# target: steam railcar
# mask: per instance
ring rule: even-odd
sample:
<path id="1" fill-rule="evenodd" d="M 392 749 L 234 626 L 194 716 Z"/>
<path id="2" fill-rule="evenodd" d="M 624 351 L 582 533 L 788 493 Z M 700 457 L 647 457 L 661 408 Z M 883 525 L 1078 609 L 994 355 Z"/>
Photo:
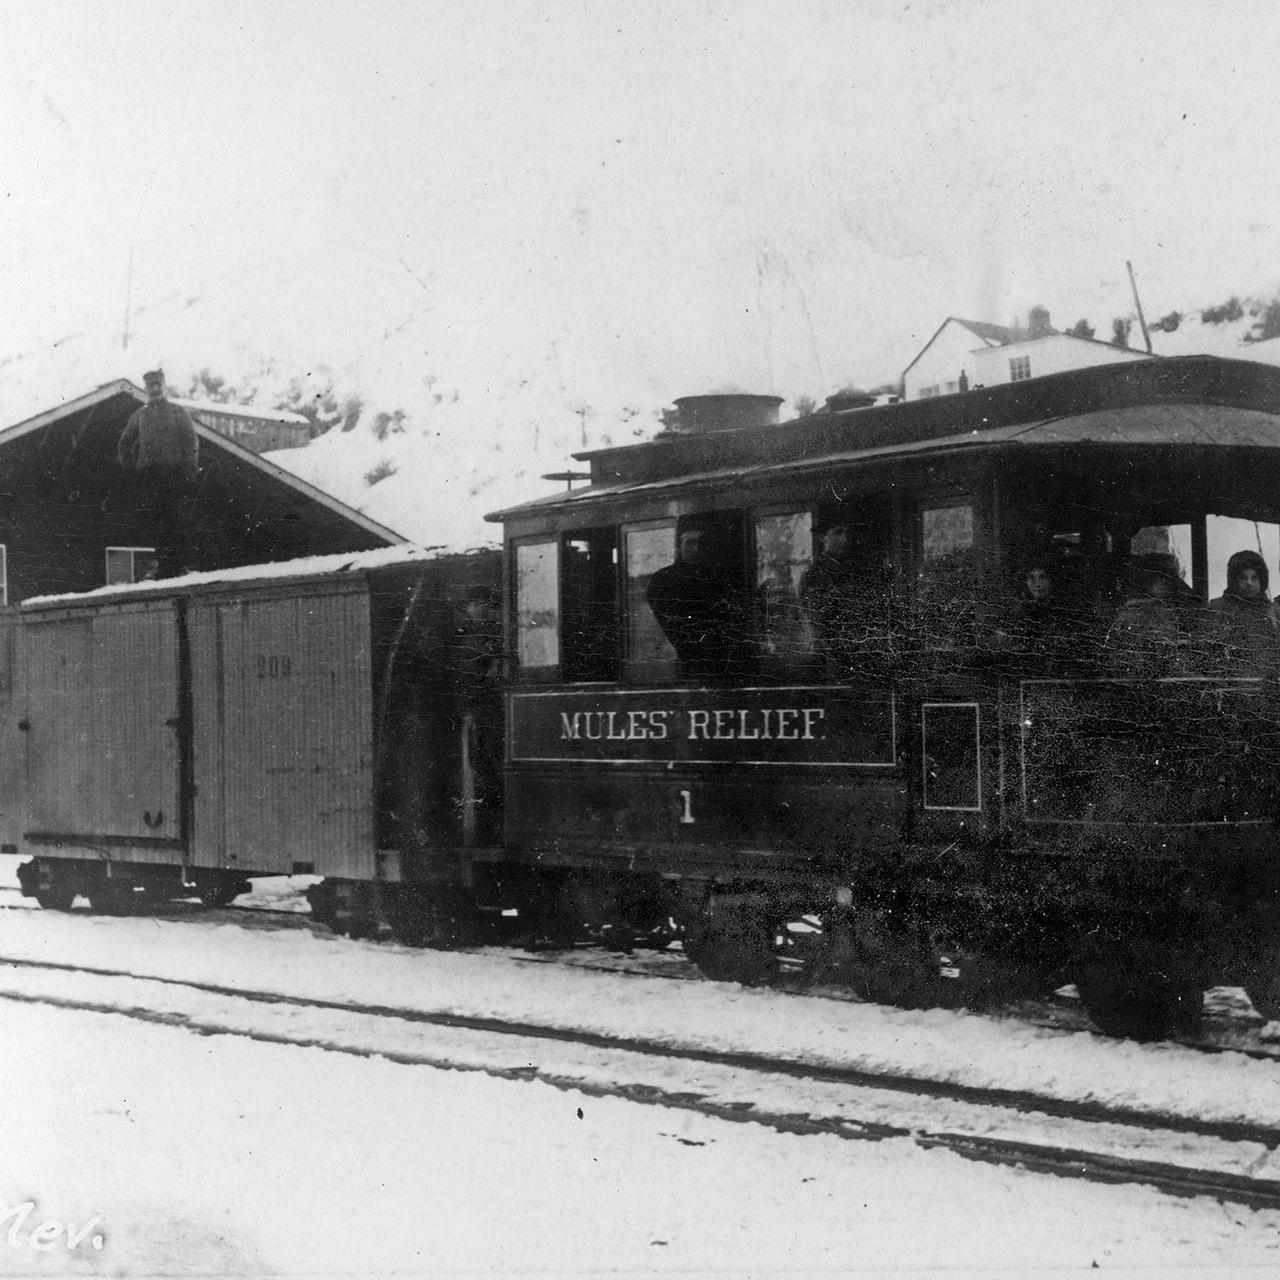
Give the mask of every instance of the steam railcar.
<path id="1" fill-rule="evenodd" d="M 710 976 L 756 982 L 770 976 L 799 916 L 822 921 L 821 943 L 809 961 L 875 998 L 913 1003 L 1075 982 L 1093 1018 L 1107 1031 L 1150 1038 L 1195 1023 L 1206 986 L 1244 984 L 1265 1015 L 1280 1015 L 1280 851 L 1277 847 L 1275 617 L 1256 609 L 1243 637 L 1230 616 L 1204 607 L 1222 588 L 1227 554 L 1245 546 L 1276 562 L 1280 496 L 1280 371 L 1237 361 L 1185 357 L 1110 365 L 906 404 L 827 412 L 779 425 L 775 399 L 695 396 L 679 403 L 682 424 L 649 443 L 591 452 L 589 485 L 503 512 L 510 611 L 504 866 L 536 872 L 569 914 L 643 927 L 672 913 L 683 927 L 686 951 Z M 1053 581 L 1050 611 L 1018 597 L 1032 567 Z M 1158 567 L 1172 591 L 1143 593 L 1135 576 Z"/>

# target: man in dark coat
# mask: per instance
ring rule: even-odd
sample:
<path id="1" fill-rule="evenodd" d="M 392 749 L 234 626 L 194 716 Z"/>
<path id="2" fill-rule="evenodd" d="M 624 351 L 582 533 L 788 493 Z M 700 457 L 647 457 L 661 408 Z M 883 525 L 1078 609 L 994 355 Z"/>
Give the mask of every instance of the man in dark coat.
<path id="1" fill-rule="evenodd" d="M 680 660 L 684 676 L 695 679 L 725 679 L 731 674 L 736 659 L 743 651 L 741 603 L 731 581 L 714 567 L 708 554 L 708 532 L 702 529 L 689 527 L 678 535 L 676 562 L 652 574 L 645 597 L 662 630 Z"/>
<path id="2" fill-rule="evenodd" d="M 816 652 L 832 676 L 842 674 L 854 629 L 865 624 L 856 607 L 861 590 L 859 566 L 852 552 L 851 528 L 846 521 L 834 521 L 821 530 L 822 551 L 802 575 L 799 588 L 800 601 L 813 631 Z"/>
<path id="3" fill-rule="evenodd" d="M 118 442 L 118 464 L 138 480 L 140 503 L 153 526 L 161 578 L 175 576 L 187 570 L 189 506 L 198 475 L 198 440 L 194 423 L 185 409 L 167 400 L 163 371 L 154 369 L 143 376 L 149 402 L 133 412 Z"/>

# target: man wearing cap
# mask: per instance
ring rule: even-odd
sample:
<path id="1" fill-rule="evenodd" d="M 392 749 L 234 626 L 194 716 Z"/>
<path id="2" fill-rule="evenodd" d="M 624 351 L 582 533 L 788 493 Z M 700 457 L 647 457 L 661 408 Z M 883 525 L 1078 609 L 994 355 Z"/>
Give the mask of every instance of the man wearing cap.
<path id="1" fill-rule="evenodd" d="M 834 519 L 820 528 L 822 551 L 804 573 L 800 583 L 800 599 L 813 631 L 817 651 L 824 662 L 838 666 L 840 656 L 848 651 L 852 629 L 864 620 L 852 617 L 860 588 L 858 563 L 853 553 L 852 532 L 848 521 Z"/>
<path id="2" fill-rule="evenodd" d="M 717 567 L 710 530 L 689 525 L 679 531 L 676 562 L 652 574 L 646 593 L 647 601 L 664 634 L 678 656 L 685 678 L 719 680 L 732 676 L 742 656 L 743 629 L 739 602 L 731 580 Z"/>
<path id="3" fill-rule="evenodd" d="M 120 438 L 117 457 L 120 467 L 140 480 L 142 505 L 154 523 L 160 577 L 175 576 L 187 570 L 187 508 L 198 474 L 198 442 L 195 425 L 185 409 L 167 400 L 163 370 L 152 370 L 143 375 L 148 401 L 132 414 Z"/>

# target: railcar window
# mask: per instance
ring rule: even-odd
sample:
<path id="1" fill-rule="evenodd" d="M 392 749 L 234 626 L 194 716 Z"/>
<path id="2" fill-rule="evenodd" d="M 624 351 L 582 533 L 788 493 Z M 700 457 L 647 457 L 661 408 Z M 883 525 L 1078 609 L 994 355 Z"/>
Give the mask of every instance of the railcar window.
<path id="1" fill-rule="evenodd" d="M 675 651 L 664 634 L 647 602 L 646 595 L 652 574 L 674 562 L 676 547 L 676 526 L 674 520 L 624 529 L 628 674 L 631 679 L 648 682 L 674 679 L 678 674 L 678 662 Z"/>
<path id="2" fill-rule="evenodd" d="M 1253 551 L 1260 555 L 1268 570 L 1266 587 L 1268 594 L 1274 597 L 1280 584 L 1280 580 L 1273 575 L 1280 564 L 1280 526 L 1272 522 L 1211 515 L 1206 517 L 1207 533 L 1208 594 L 1212 599 L 1228 590 L 1227 571 L 1228 562 L 1233 555 L 1243 551 Z"/>
<path id="3" fill-rule="evenodd" d="M 969 551 L 974 546 L 974 508 L 969 504 L 950 505 L 924 508 L 921 515 L 922 537 L 922 557 L 925 562 L 938 561 L 956 554 Z"/>
<path id="4" fill-rule="evenodd" d="M 1188 588 L 1192 585 L 1192 528 L 1188 522 L 1166 525 L 1154 525 L 1141 528 L 1130 537 L 1130 563 L 1137 558 L 1154 554 L 1171 555 L 1176 563 L 1176 571 Z"/>
<path id="5" fill-rule="evenodd" d="M 672 559 L 649 574 L 643 600 L 677 656 L 681 677 L 692 680 L 716 682 L 745 675 L 752 640 L 743 573 L 743 520 L 740 512 L 713 512 L 683 518 L 676 526 Z"/>
<path id="6" fill-rule="evenodd" d="M 568 533 L 563 540 L 563 573 L 561 638 L 563 678 L 567 681 L 604 681 L 617 679 L 620 659 L 617 617 L 617 572 L 618 558 L 616 532 L 611 528 Z"/>
<path id="7" fill-rule="evenodd" d="M 559 571 L 558 544 L 553 541 L 518 544 L 516 548 L 516 608 L 517 658 L 521 668 L 544 668 L 558 665 L 560 658 L 559 633 Z"/>
<path id="8" fill-rule="evenodd" d="M 975 536 L 975 508 L 970 501 L 954 501 L 923 507 L 920 511 L 919 540 L 920 555 L 917 582 L 915 644 L 925 650 L 948 649 L 972 643 L 976 598 L 979 588 Z"/>
<path id="9" fill-rule="evenodd" d="M 813 558 L 813 523 L 811 513 L 805 511 L 758 516 L 755 523 L 756 572 L 755 579 L 761 622 L 760 651 L 763 668 L 775 674 L 800 675 L 807 666 L 814 643 L 813 631 L 801 603 L 801 586 Z"/>

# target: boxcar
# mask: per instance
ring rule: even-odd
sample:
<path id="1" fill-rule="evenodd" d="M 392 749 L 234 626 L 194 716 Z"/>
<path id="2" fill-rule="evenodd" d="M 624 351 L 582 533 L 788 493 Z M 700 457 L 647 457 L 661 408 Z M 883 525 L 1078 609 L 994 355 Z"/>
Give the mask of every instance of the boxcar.
<path id="1" fill-rule="evenodd" d="M 323 878 L 312 899 L 317 916 L 346 931 L 370 932 L 383 914 L 409 935 L 431 933 L 434 903 L 468 882 L 475 851 L 497 842 L 499 730 L 497 602 L 500 560 L 496 553 L 432 557 L 395 550 L 238 570 L 27 602 L 5 619 L 7 729 L 13 803 L 2 815 L 6 848 L 33 856 L 20 870 L 23 888 L 48 906 L 67 908 L 78 893 L 104 911 L 127 911 L 141 898 L 199 893 L 212 903 L 230 901 L 254 874 L 312 874 Z"/>
<path id="2" fill-rule="evenodd" d="M 1190 357 L 1110 365 L 918 402 L 824 413 L 780 424 L 773 398 L 687 397 L 679 426 L 650 443 L 589 453 L 590 484 L 503 512 L 513 667 L 508 709 L 506 862 L 537 869 L 569 913 L 644 926 L 672 912 L 684 928 L 686 949 L 711 976 L 762 981 L 801 936 L 786 924 L 806 916 L 824 926 L 810 964 L 846 976 L 870 997 L 909 1002 L 1075 983 L 1103 1028 L 1145 1037 L 1194 1023 L 1205 986 L 1242 982 L 1268 1017 L 1280 1013 L 1274 613 L 1261 609 L 1247 643 L 1206 602 L 1223 591 L 1227 553 L 1253 547 L 1276 565 L 1280 494 L 1280 371 L 1242 362 Z M 1036 614 L 1023 590 L 1034 568 L 1054 582 L 1054 609 Z M 1139 580 L 1162 565 L 1176 600 Z"/>

